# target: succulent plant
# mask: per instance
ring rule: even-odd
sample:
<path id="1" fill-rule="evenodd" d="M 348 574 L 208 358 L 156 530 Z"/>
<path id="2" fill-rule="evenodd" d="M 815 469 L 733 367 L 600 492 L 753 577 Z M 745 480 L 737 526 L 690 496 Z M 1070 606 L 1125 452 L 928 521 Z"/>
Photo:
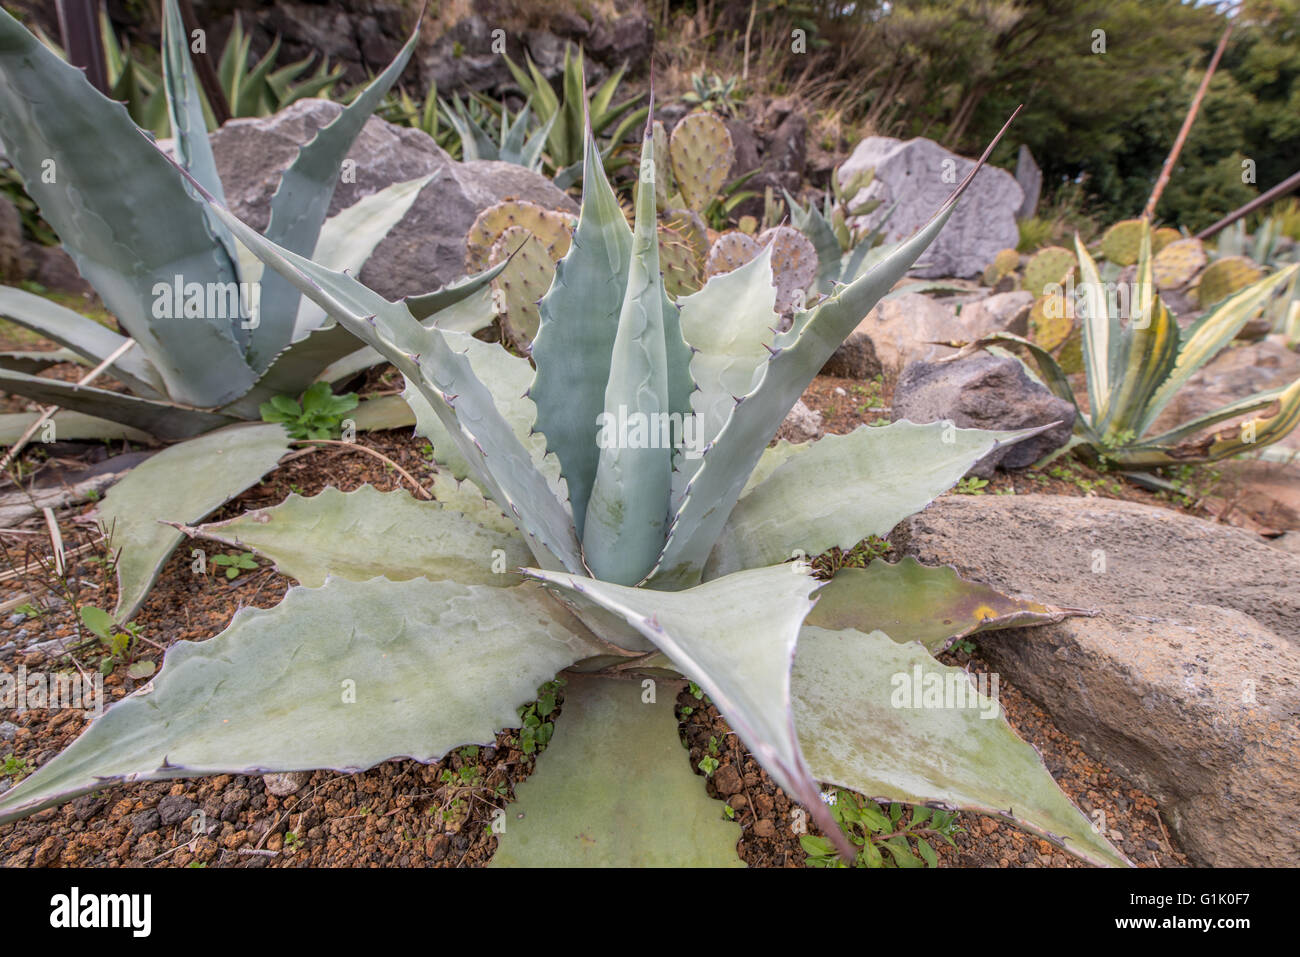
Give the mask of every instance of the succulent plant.
<path id="1" fill-rule="evenodd" d="M 1149 226 L 1142 231 L 1132 301 L 1109 295 L 1092 258 L 1076 236 L 1080 282 L 1074 299 L 1082 330 L 1082 349 L 1087 382 L 1089 412 L 1077 411 L 1072 446 L 1086 457 L 1130 469 L 1146 469 L 1183 463 L 1214 461 L 1274 443 L 1300 423 L 1300 379 L 1284 387 L 1261 392 L 1152 436 L 1153 424 L 1195 372 L 1221 351 L 1300 271 L 1300 265 L 1292 265 L 1231 294 L 1183 333 L 1159 297 Z M 1006 332 L 981 339 L 981 344 L 1009 343 L 1029 351 L 1039 370 L 1044 384 L 1061 398 L 1075 404 L 1074 394 L 1061 366 L 1044 347 Z M 1215 434 L 1211 428 L 1251 415 L 1232 429 Z M 1166 246 L 1163 256 L 1186 240 Z"/>
<path id="2" fill-rule="evenodd" d="M 315 97 L 328 98 L 333 87 L 341 80 L 344 70 L 340 64 L 330 69 L 328 57 L 324 58 L 311 75 L 300 79 L 311 64 L 314 54 L 275 70 L 280 47 L 280 36 L 276 36 L 267 52 L 253 66 L 249 65 L 252 36 L 243 30 L 240 14 L 236 11 L 231 31 L 218 62 L 218 77 L 232 117 L 268 116 L 304 98 Z"/>
<path id="3" fill-rule="evenodd" d="M 278 395 L 300 395 L 338 360 L 365 367 L 363 344 L 275 272 L 264 272 L 258 261 L 242 262 L 232 235 L 167 159 L 136 126 L 122 105 L 99 95 L 79 70 L 63 62 L 6 13 L 0 10 L 0 135 L 28 190 L 88 282 L 96 289 L 126 335 L 23 289 L 0 287 L 0 314 L 69 349 L 88 365 L 100 366 L 129 391 L 121 392 L 23 373 L 21 361 L 0 362 L 0 388 L 75 414 L 54 419 L 57 437 L 67 439 L 146 434 L 162 440 L 181 440 L 232 425 L 227 445 L 243 434 L 266 436 L 259 407 Z M 415 34 L 391 65 L 298 154 L 273 197 L 267 235 L 277 243 L 342 268 L 359 269 L 389 228 L 402 217 L 428 179 L 394 185 L 325 220 L 342 161 L 373 108 L 398 75 L 414 49 Z M 177 4 L 165 3 L 164 79 L 178 163 L 216 196 L 222 194 Z M 119 616 L 131 614 L 178 538 L 169 533 L 160 537 L 148 511 L 117 515 L 112 546 L 133 548 L 134 561 L 119 563 Z M 122 498 L 131 497 L 131 483 L 150 481 L 184 487 L 198 473 L 222 466 L 228 498 L 250 485 L 275 464 L 276 456 L 248 457 L 243 472 L 232 471 L 231 458 L 203 459 L 227 453 L 221 440 L 159 457 L 145 477 L 127 476 Z M 166 517 L 191 522 L 226 500 L 197 494 L 193 503 Z M 466 320 L 491 322 L 486 298 L 480 315 Z M 479 288 L 470 284 L 452 295 L 469 297 Z M 282 452 L 289 437 L 276 426 Z"/>
<path id="4" fill-rule="evenodd" d="M 736 77 L 724 78 L 716 74 L 706 74 L 701 71 L 691 76 L 692 89 L 682 96 L 682 101 L 692 106 L 709 111 L 717 111 L 725 115 L 733 115 L 739 99 L 735 93 L 739 81 Z"/>
<path id="5" fill-rule="evenodd" d="M 727 273 L 737 269 L 754 259 L 762 251 L 762 246 L 755 237 L 737 230 L 721 233 L 710 248 L 705 266 L 706 275 L 710 277 Z"/>
<path id="6" fill-rule="evenodd" d="M 466 238 L 466 267 L 472 273 L 481 273 L 498 266 L 500 270 L 493 280 L 493 309 L 507 338 L 525 353 L 530 348 L 540 321 L 537 302 L 550 286 L 555 273 L 555 264 L 569 251 L 575 221 L 570 214 L 523 200 L 507 200 L 484 209 L 471 225 Z"/>
<path id="7" fill-rule="evenodd" d="M 1032 304 L 1028 321 L 1031 339 L 1039 347 L 1049 352 L 1054 352 L 1064 344 L 1074 330 L 1074 323 L 1076 316 L 1073 302 L 1058 291 L 1049 291 L 1040 296 Z"/>
<path id="8" fill-rule="evenodd" d="M 512 115 L 505 101 L 492 108 L 485 107 L 479 115 L 475 115 L 458 96 L 453 95 L 450 105 L 444 103 L 439 105 L 448 122 L 455 131 L 461 147 L 461 159 L 465 161 L 492 160 L 512 163 L 536 172 L 542 168 L 542 154 L 547 138 L 556 118 L 554 114 L 530 132 L 532 123 L 531 102 L 526 102 L 516 115 Z M 488 117 L 494 112 L 499 115 L 499 129 L 494 131 Z"/>
<path id="9" fill-rule="evenodd" d="M 783 190 L 792 225 L 806 235 L 817 251 L 819 264 L 815 289 L 822 294 L 830 294 L 836 286 L 850 283 L 888 255 L 897 245 L 881 245 L 884 229 L 892 213 L 892 208 L 886 211 L 872 228 L 849 227 L 851 218 L 869 214 L 879 207 L 881 201 L 873 199 L 854 204 L 853 199 L 874 180 L 874 169 L 861 170 L 848 184 L 842 185 L 838 167 L 831 176 L 832 190 L 824 196 L 822 211 L 811 204 L 806 209 L 798 204 L 788 191 Z"/>
<path id="10" fill-rule="evenodd" d="M 1195 287 L 1198 303 L 1203 307 L 1214 305 L 1236 292 L 1253 284 L 1264 276 L 1264 270 L 1245 256 L 1227 256 L 1215 260 L 1201 273 Z"/>
<path id="11" fill-rule="evenodd" d="M 1154 255 L 1152 266 L 1153 277 L 1158 289 L 1165 290 L 1178 289 L 1188 284 L 1206 264 L 1207 258 L 1203 243 L 1195 237 L 1171 242 Z"/>
<path id="12" fill-rule="evenodd" d="M 1008 248 L 999 251 L 986 269 L 982 277 L 986 285 L 995 286 L 1006 276 L 1014 274 L 1020 266 L 1020 254 L 1016 249 Z"/>
<path id="13" fill-rule="evenodd" d="M 1152 232 L 1152 249 L 1153 255 L 1159 254 L 1166 246 L 1183 238 L 1182 234 L 1179 230 L 1172 227 L 1159 227 Z"/>
<path id="14" fill-rule="evenodd" d="M 702 214 L 727 183 L 727 176 L 734 159 L 734 149 L 730 134 L 724 122 L 717 115 L 707 112 L 696 112 L 686 116 L 673 128 L 669 141 L 669 151 L 674 182 L 679 190 L 686 207 Z"/>
<path id="15" fill-rule="evenodd" d="M 1132 219 L 1118 222 L 1109 227 L 1102 236 L 1100 247 L 1102 255 L 1108 262 L 1116 264 L 1122 267 L 1132 265 L 1138 261 L 1142 239 L 1146 225 L 1141 219 Z"/>
<path id="16" fill-rule="evenodd" d="M 612 72 L 587 98 L 583 52 L 566 46 L 562 75 L 562 101 L 529 56 L 525 70 L 507 56 L 506 62 L 516 82 L 536 113 L 539 122 L 547 127 L 547 160 L 556 185 L 565 189 L 575 184 L 583 169 L 584 151 L 584 123 L 588 122 L 605 143 L 602 156 L 605 172 L 611 173 L 629 164 L 630 160 L 617 155 L 618 146 L 647 119 L 648 107 L 637 107 L 643 96 L 636 95 L 617 104 L 613 102 L 626 69 L 625 65 Z"/>
<path id="17" fill-rule="evenodd" d="M 329 98 L 334 86 L 342 79 L 344 67 L 337 65 L 331 70 L 327 56 L 310 75 L 304 76 L 315 57 L 311 55 L 275 69 L 281 45 L 280 36 L 276 36 L 266 54 L 250 65 L 251 36 L 244 31 L 240 17 L 236 10 L 231 30 L 220 56 L 217 76 L 230 117 L 268 116 L 306 97 Z M 132 119 L 142 128 L 162 137 L 172 135 L 168 112 L 165 84 L 159 73 L 145 65 L 145 58 L 155 62 L 165 58 L 165 53 L 142 57 L 119 43 L 105 8 L 101 7 L 99 13 L 99 32 L 105 59 L 105 71 L 111 97 L 124 104 Z M 205 96 L 200 101 L 208 127 L 215 128 L 216 122 Z M 64 52 L 44 34 L 39 35 L 44 44 L 62 57 Z"/>
<path id="18" fill-rule="evenodd" d="M 766 248 L 771 247 L 770 268 L 777 291 L 776 310 L 784 316 L 804 307 L 807 293 L 816 277 L 818 265 L 816 249 L 803 233 L 793 227 L 779 226 L 768 229 L 755 238 L 741 231 L 729 231 L 718 236 L 710 250 L 705 262 L 705 274 L 710 277 L 730 272 L 751 261 Z"/>
<path id="19" fill-rule="evenodd" d="M 1050 287 L 1063 283 L 1067 275 L 1075 268 L 1077 261 L 1074 253 L 1067 249 L 1057 246 L 1049 246 L 1038 251 L 1031 257 L 1024 270 L 1022 287 L 1037 297 L 1043 296 Z"/>
<path id="20" fill-rule="evenodd" d="M 368 767 L 399 754 L 434 761 L 459 744 L 490 741 L 557 671 L 569 676 L 563 715 L 537 773 L 519 789 L 526 814 L 503 816 L 497 864 L 734 864 L 738 825 L 725 821 L 677 747 L 672 701 L 685 675 L 703 689 L 770 775 L 849 858 L 855 853 L 819 798 L 819 779 L 874 796 L 999 814 L 1094 863 L 1126 863 L 1058 789 L 1035 751 L 973 692 L 968 706 L 900 707 L 896 687 L 899 675 L 970 690 L 969 677 L 931 658 L 959 633 L 1057 619 L 1068 611 L 1013 599 L 960 580 L 952 569 L 878 562 L 819 583 L 796 558 L 880 534 L 954 483 L 993 446 L 1028 436 L 900 422 L 800 446 L 767 443 L 828 356 L 942 229 L 965 182 L 927 225 L 878 265 L 776 334 L 770 251 L 675 303 L 660 283 L 652 163 L 642 162 L 634 228 L 623 217 L 589 134 L 581 216 L 575 237 L 542 304 L 533 368 L 499 347 L 418 319 L 346 275 L 311 262 L 241 224 L 212 199 L 214 213 L 253 252 L 403 371 L 437 458 L 478 485 L 442 478 L 430 504 L 400 492 L 326 492 L 191 532 L 244 543 L 302 582 L 274 610 L 242 610 L 223 633 L 203 643 L 177 642 L 150 686 L 111 708 L 65 751 L 0 797 L 0 822 L 119 782 L 215 773 Z M 673 416 L 693 413 L 692 438 L 675 449 L 659 429 Z M 808 474 L 820 476 L 816 495 L 807 495 Z M 653 138 L 644 137 L 643 160 L 653 159 Z"/>

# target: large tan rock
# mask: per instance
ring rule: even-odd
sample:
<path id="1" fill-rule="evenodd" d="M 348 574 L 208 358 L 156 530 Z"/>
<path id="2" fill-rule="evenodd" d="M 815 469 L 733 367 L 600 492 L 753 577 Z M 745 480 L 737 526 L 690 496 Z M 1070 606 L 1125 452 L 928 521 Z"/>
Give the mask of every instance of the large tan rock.
<path id="1" fill-rule="evenodd" d="M 1019 495 L 1012 497 L 944 497 L 894 531 L 900 550 L 930 564 L 951 563 L 965 576 L 1052 603 L 1094 609 L 1097 616 L 980 637 L 982 653 L 1007 681 L 1039 701 L 1059 725 L 1095 756 L 1133 779 L 1157 798 L 1186 853 L 1197 863 L 1216 866 L 1293 866 L 1300 857 L 1300 830 L 1293 824 L 1300 793 L 1300 558 L 1268 545 L 1249 533 L 1150 506 L 1104 499 Z"/>
<path id="2" fill-rule="evenodd" d="M 823 374 L 863 379 L 882 374 L 888 379 L 895 381 L 906 364 L 913 360 L 931 360 L 954 353 L 955 349 L 933 343 L 947 341 L 960 341 L 967 338 L 966 328 L 958 319 L 953 308 L 921 294 L 908 293 L 879 303 L 859 324 L 823 367 Z"/>

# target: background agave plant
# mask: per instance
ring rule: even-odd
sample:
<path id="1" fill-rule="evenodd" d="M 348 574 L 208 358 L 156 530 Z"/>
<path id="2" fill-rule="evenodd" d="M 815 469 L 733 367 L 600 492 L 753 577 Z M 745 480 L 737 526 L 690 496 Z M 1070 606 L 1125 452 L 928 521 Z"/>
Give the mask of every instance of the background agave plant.
<path id="1" fill-rule="evenodd" d="M 1149 435 L 1157 418 L 1192 375 L 1232 342 L 1245 324 L 1267 307 L 1271 298 L 1295 279 L 1300 267 L 1294 264 L 1230 294 L 1184 331 L 1156 293 L 1150 227 L 1141 231 L 1137 273 L 1127 317 L 1121 316 L 1123 297 L 1108 295 L 1096 264 L 1077 235 L 1075 243 L 1081 285 L 1073 307 L 1081 322 L 1084 365 L 1087 379 L 1089 412 L 1078 410 L 1072 445 L 1088 457 L 1128 468 L 1143 469 L 1183 463 L 1214 461 L 1276 443 L 1300 422 L 1300 382 L 1255 394 L 1156 435 Z M 1055 358 L 1042 346 L 1005 332 L 981 340 L 981 345 L 1008 343 L 1029 350 L 1042 376 L 1042 382 L 1062 399 L 1076 403 L 1068 378 Z M 1278 406 L 1273 415 L 1253 417 L 1224 434 L 1205 434 L 1216 424 L 1269 409 Z"/>
<path id="2" fill-rule="evenodd" d="M 611 173 L 630 164 L 630 160 L 614 155 L 617 148 L 638 125 L 645 122 L 648 112 L 646 107 L 636 108 L 641 96 L 633 96 L 616 105 L 613 101 L 625 71 L 624 66 L 610 74 L 588 97 L 585 84 L 584 58 L 580 48 L 575 55 L 571 46 L 566 47 L 561 86 L 563 99 L 558 96 L 546 78 L 529 57 L 526 70 L 506 56 L 506 62 L 525 97 L 533 106 L 539 123 L 548 127 L 547 153 L 555 184 L 564 190 L 575 184 L 583 171 L 584 151 L 584 124 L 589 124 L 598 136 L 607 139 L 602 156 L 605 172 Z"/>
<path id="3" fill-rule="evenodd" d="M 341 375 L 381 360 L 282 278 L 239 250 L 231 233 L 136 126 L 122 105 L 107 99 L 6 13 L 0 13 L 0 136 L 43 214 L 126 335 L 23 289 L 0 287 L 0 315 L 55 341 L 82 361 L 102 368 L 130 391 L 120 392 L 38 376 L 42 364 L 65 360 L 68 352 L 12 354 L 0 359 L 0 388 L 78 414 L 54 420 L 59 439 L 142 436 L 178 441 L 235 425 L 200 444 L 172 448 L 150 460 L 148 471 L 129 478 L 121 497 L 168 505 L 170 512 L 128 510 L 104 516 L 113 533 L 112 547 L 132 552 L 119 567 L 122 588 L 117 613 L 124 620 L 136 607 L 179 537 L 169 529 L 160 537 L 155 517 L 193 522 L 261 478 L 288 446 L 285 431 L 257 424 L 261 406 L 279 394 L 299 395 L 331 368 Z M 389 228 L 403 216 L 428 178 L 394 185 L 325 220 L 342 161 L 373 109 L 409 60 L 416 33 L 391 65 L 297 155 L 272 200 L 267 235 L 288 249 L 314 254 L 334 268 L 359 269 Z M 178 164 L 214 195 L 222 194 L 177 4 L 165 3 L 164 76 Z M 462 328 L 474 328 L 492 321 L 487 291 L 469 283 L 432 301 L 463 300 Z M 260 284 L 260 307 L 254 317 L 239 291 Z M 21 434 L 26 420 L 6 422 L 12 434 Z"/>
<path id="4" fill-rule="evenodd" d="M 527 813 L 506 823 L 497 864 L 735 864 L 736 825 L 725 822 L 677 748 L 669 688 L 684 674 L 701 685 L 763 766 L 851 857 L 854 851 L 820 802 L 817 779 L 907 803 L 933 803 L 1001 814 L 1096 863 L 1125 863 L 1055 786 L 1039 758 L 1001 719 L 983 720 L 974 709 L 891 707 L 891 683 L 916 668 L 968 688 L 969 678 L 930 657 L 960 633 L 1063 616 L 1064 610 L 1012 600 L 915 562 L 843 572 L 825 586 L 788 559 L 885 532 L 951 484 L 995 445 L 1025 436 L 902 422 L 802 446 L 767 442 L 830 353 L 943 227 L 961 189 L 928 225 L 872 271 L 796 318 L 791 329 L 768 340 L 776 316 L 769 253 L 676 303 L 665 294 L 658 267 L 651 134 L 645 137 L 633 228 L 622 215 L 589 130 L 580 226 L 545 298 L 532 366 L 497 346 L 424 322 L 350 278 L 276 245 L 213 204 L 214 213 L 264 261 L 398 366 L 437 456 L 478 485 L 440 477 L 436 503 L 418 503 L 404 492 L 330 491 L 191 532 L 257 550 L 301 582 L 275 610 L 242 610 L 222 635 L 170 649 L 159 679 L 107 712 L 67 750 L 0 798 L 0 822 L 116 781 L 176 777 L 231 770 L 361 769 L 401 754 L 433 761 L 458 744 L 489 741 L 557 670 L 575 669 L 552 747 L 520 795 Z M 677 451 L 663 443 L 597 442 L 603 413 L 656 417 L 694 411 L 703 441 Z M 808 474 L 820 476 L 815 496 L 804 485 Z"/>
<path id="5" fill-rule="evenodd" d="M 553 114 L 532 131 L 531 102 L 527 102 L 512 118 L 508 105 L 504 101 L 498 105 L 483 103 L 481 112 L 477 116 L 454 94 L 450 104 L 440 104 L 443 113 L 459 138 L 461 146 L 461 158 L 466 161 L 481 160 L 495 160 L 512 163 L 539 172 L 542 162 L 542 152 L 548 136 L 558 114 Z M 499 130 L 492 130 L 494 112 L 499 113 Z"/>

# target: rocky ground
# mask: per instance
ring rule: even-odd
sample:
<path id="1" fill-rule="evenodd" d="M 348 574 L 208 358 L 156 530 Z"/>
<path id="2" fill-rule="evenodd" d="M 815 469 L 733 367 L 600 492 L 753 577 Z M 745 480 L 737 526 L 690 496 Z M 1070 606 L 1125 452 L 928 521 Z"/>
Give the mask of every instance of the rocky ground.
<path id="1" fill-rule="evenodd" d="M 10 865 L 179 866 L 477 866 L 488 862 L 496 842 L 487 828 L 492 810 L 506 802 L 534 766 L 512 731 L 503 731 L 493 747 L 456 751 L 441 763 L 391 762 L 355 776 L 324 772 L 267 783 L 259 776 L 231 776 L 113 787 L 0 829 L 0 861 Z M 1039 750 L 1061 787 L 1089 817 L 1102 813 L 1110 839 L 1140 866 L 1184 866 L 1187 862 L 1150 792 L 1096 759 L 1004 675 L 1000 699 L 1013 727 Z M 680 718 L 692 768 L 697 767 L 712 737 L 722 742 L 719 767 L 709 779 L 709 792 L 733 807 L 743 835 L 737 851 L 752 866 L 802 866 L 805 852 L 787 826 L 791 803 L 735 738 L 713 708 L 692 700 L 693 712 Z M 238 606 L 274 606 L 292 582 L 268 568 L 242 572 L 235 580 L 192 574 L 187 554 L 175 555 L 137 619 L 149 643 L 140 657 L 159 662 L 162 649 L 178 640 L 202 640 L 220 631 Z M 279 502 L 292 490 L 310 496 L 330 484 L 347 491 L 367 482 L 388 490 L 399 480 L 372 457 L 334 447 L 291 460 L 217 514 L 219 518 Z M 11 610 L 0 623 L 0 668 L 47 667 L 74 634 L 69 610 L 55 603 L 40 619 L 22 618 L 11 611 L 15 598 L 41 592 L 39 569 L 5 578 L 0 589 Z M 939 849 L 944 866 L 1076 866 L 1067 854 L 1006 824 L 976 815 L 962 815 L 956 848 Z M 2 717 L 0 751 L 26 770 L 38 767 L 69 743 L 84 726 L 78 712 L 31 710 Z M 1031 489 L 1066 496 L 1116 496 L 1171 506 L 1153 494 L 1073 466 L 1060 477 L 1034 471 L 996 477 L 984 493 Z M 843 431 L 888 413 L 888 394 L 869 399 L 849 391 L 861 382 L 820 376 L 803 398 L 832 431 Z M 421 441 L 402 431 L 364 434 L 361 443 L 379 450 L 420 480 L 432 468 Z M 113 586 L 94 547 L 82 553 L 73 574 L 83 602 L 109 605 Z M 41 550 L 31 536 L 4 538 L 11 568 L 22 568 Z M 137 686 L 120 665 L 106 680 L 107 696 L 115 701 Z M 954 649 L 944 660 L 977 671 L 989 669 L 978 644 L 971 653 Z M 194 834 L 194 810 L 203 811 L 203 834 Z M 93 668 L 94 648 L 73 648 Z M 1020 640 L 1033 641 L 1033 632 L 1015 632 Z"/>

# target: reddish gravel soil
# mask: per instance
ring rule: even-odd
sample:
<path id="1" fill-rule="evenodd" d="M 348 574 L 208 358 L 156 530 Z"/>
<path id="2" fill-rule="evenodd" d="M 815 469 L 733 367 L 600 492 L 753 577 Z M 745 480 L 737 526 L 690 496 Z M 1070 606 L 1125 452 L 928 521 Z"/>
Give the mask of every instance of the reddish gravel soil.
<path id="1" fill-rule="evenodd" d="M 514 730 L 501 732 L 494 747 L 457 750 L 437 765 L 398 760 L 355 775 L 316 771 L 292 794 L 277 796 L 266 789 L 262 777 L 233 775 L 113 787 L 0 828 L 0 863 L 9 866 L 479 866 L 489 861 L 496 842 L 489 829 L 492 811 L 512 799 L 514 786 L 531 772 L 535 758 L 522 754 Z M 69 602 L 110 607 L 114 590 L 85 506 L 65 509 L 59 517 L 67 549 L 87 546 L 71 560 L 70 592 L 61 598 L 50 590 L 52 578 L 43 568 L 23 569 L 50 550 L 39 519 L 24 523 L 17 534 L 0 532 L 0 603 L 11 603 L 0 617 L 0 670 L 51 668 L 61 649 L 33 650 L 32 646 L 58 638 L 89 671 L 99 663 L 95 645 L 81 644 Z M 1101 810 L 1112 842 L 1140 866 L 1186 867 L 1186 858 L 1170 843 L 1155 800 L 1089 756 L 1055 727 L 1045 712 L 1002 680 L 999 699 L 1010 723 L 1038 750 L 1063 790 L 1090 818 Z M 806 855 L 789 825 L 793 804 L 747 752 L 713 707 L 684 695 L 678 702 L 694 706 L 680 727 L 695 769 L 716 737 L 719 765 L 709 778 L 708 793 L 729 803 L 743 831 L 737 852 L 752 866 L 801 867 Z M 203 640 L 221 631 L 239 606 L 273 607 L 292 583 L 267 565 L 233 579 L 192 573 L 188 548 L 174 554 L 136 620 L 150 644 L 142 644 L 138 657 L 158 663 L 163 648 L 179 640 Z M 368 482 L 385 491 L 403 484 L 396 471 L 370 456 L 336 446 L 291 457 L 259 484 L 212 516 L 214 520 L 280 502 L 292 491 L 311 496 L 330 484 L 346 491 Z M 955 848 L 937 845 L 942 866 L 989 867 L 1083 866 L 1053 846 L 998 820 L 963 813 Z M 84 727 L 81 712 L 32 709 L 22 713 L 0 711 L 0 761 L 10 756 L 27 771 L 42 765 L 70 743 Z M 985 491 L 1014 490 L 1130 498 L 1170 507 L 1170 500 L 1073 465 L 1059 478 L 1031 471 L 994 479 Z M 828 431 L 840 432 L 889 413 L 847 401 L 852 381 L 820 377 L 803 397 L 808 406 L 826 413 Z M 425 484 L 433 471 L 425 442 L 403 430 L 362 435 L 359 443 L 383 453 Z M 104 682 L 110 704 L 137 687 L 120 663 Z M 948 652 L 942 660 L 978 672 L 987 669 L 976 653 Z M 21 618 L 12 608 L 25 595 L 48 610 L 39 618 Z M 70 444 L 24 453 L 28 464 L 57 449 L 69 456 L 80 448 Z M 392 387 L 376 376 L 369 387 Z"/>

